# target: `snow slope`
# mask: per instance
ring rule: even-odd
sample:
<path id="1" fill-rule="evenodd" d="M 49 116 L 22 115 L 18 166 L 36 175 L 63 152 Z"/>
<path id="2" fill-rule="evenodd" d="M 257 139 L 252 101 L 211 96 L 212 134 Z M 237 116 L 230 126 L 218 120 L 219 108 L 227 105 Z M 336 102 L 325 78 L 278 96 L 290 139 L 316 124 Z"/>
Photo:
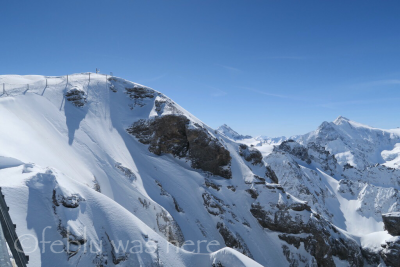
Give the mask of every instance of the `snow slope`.
<path id="1" fill-rule="evenodd" d="M 225 125 L 215 131 L 163 94 L 150 88 L 120 78 L 90 73 L 81 73 L 59 77 L 6 75 L 0 76 L 0 83 L 5 83 L 6 94 L 0 95 L 0 183 L 19 236 L 28 237 L 25 250 L 30 257 L 30 266 L 260 266 L 363 266 L 362 248 L 367 247 L 379 252 L 380 243 L 391 237 L 383 229 L 380 213 L 398 211 L 398 139 L 400 134 L 398 130 L 381 130 L 361 125 L 341 117 L 333 123 L 325 123 L 315 132 L 294 138 L 298 143 L 281 138 L 268 141 L 241 135 Z M 228 175 L 222 176 L 216 174 L 215 169 L 196 163 L 196 158 L 215 153 L 220 157 L 229 152 L 229 164 L 217 167 Z M 58 253 L 51 252 L 51 242 L 35 247 L 35 240 L 43 240 L 43 229 L 47 240 L 58 242 L 55 246 Z M 200 148 L 192 145 L 206 140 L 209 150 L 205 152 Z M 184 154 L 174 153 L 187 147 L 192 144 Z M 176 124 L 161 124 L 172 118 Z M 128 244 L 128 251 L 118 245 Z M 183 122 L 184 133 L 178 126 Z"/>
<path id="2" fill-rule="evenodd" d="M 66 77 L 22 76 L 0 76 L 0 83 L 6 83 L 7 94 L 0 98 L 0 149 L 1 163 L 0 176 L 8 204 L 19 235 L 29 234 L 40 240 L 42 227 L 51 226 L 47 233 L 52 240 L 62 239 L 67 244 L 58 225 L 73 227 L 76 236 L 80 236 L 82 226 L 87 226 L 91 231 L 88 241 L 113 240 L 142 240 L 147 235 L 149 240 L 155 240 L 165 247 L 168 241 L 214 241 L 220 244 L 211 246 L 213 252 L 224 248 L 226 243 L 216 227 L 217 222 L 224 222 L 235 236 L 244 243 L 254 259 L 264 265 L 284 266 L 288 264 L 280 248 L 280 240 L 263 230 L 249 212 L 252 199 L 245 190 L 252 186 L 245 183 L 245 177 L 253 177 L 252 172 L 236 152 L 237 144 L 229 145 L 229 139 L 224 139 L 233 157 L 231 167 L 233 172 L 231 180 L 211 176 L 203 171 L 191 168 L 189 162 L 167 155 L 156 156 L 125 131 L 134 121 L 159 116 L 153 99 L 131 99 L 125 90 L 138 85 L 118 78 L 107 81 L 105 75 L 92 74 L 89 82 L 88 73 L 69 75 L 67 84 Z M 127 266 L 136 261 L 143 266 L 159 257 L 165 266 L 195 266 L 196 261 L 201 266 L 210 266 L 202 262 L 205 257 L 209 261 L 230 261 L 237 258 L 247 266 L 256 266 L 255 262 L 227 249 L 209 255 L 205 245 L 199 245 L 198 253 L 188 253 L 181 249 L 176 253 L 152 255 L 142 259 L 132 257 L 126 258 L 110 253 L 106 255 L 86 254 L 80 251 L 68 259 L 68 253 L 42 254 L 39 249 L 29 253 L 31 266 L 53 266 L 56 261 L 61 266 L 88 266 L 108 257 L 108 266 L 113 266 L 120 260 L 119 266 Z M 178 113 L 207 128 L 203 123 L 171 100 L 158 92 L 150 90 L 167 102 L 163 107 L 162 115 Z M 52 196 L 53 189 L 66 198 L 84 199 L 77 208 L 54 207 Z M 222 218 L 210 214 L 205 207 L 204 193 L 212 199 L 224 199 L 224 212 Z M 84 92 L 83 107 L 77 107 L 65 97 L 72 89 Z M 204 183 L 210 179 L 222 189 L 217 191 Z M 235 193 L 226 186 L 236 188 Z M 250 227 L 244 226 L 243 222 L 249 223 Z M 264 246 L 272 247 L 265 251 Z"/>

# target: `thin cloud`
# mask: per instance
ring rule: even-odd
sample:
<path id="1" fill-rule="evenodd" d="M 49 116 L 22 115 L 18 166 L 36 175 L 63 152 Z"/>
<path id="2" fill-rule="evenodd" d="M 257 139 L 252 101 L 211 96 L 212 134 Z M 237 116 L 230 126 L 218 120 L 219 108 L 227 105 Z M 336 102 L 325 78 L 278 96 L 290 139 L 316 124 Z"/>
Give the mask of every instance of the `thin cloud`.
<path id="1" fill-rule="evenodd" d="M 241 70 L 237 68 L 230 66 L 218 64 L 218 66 L 219 66 L 226 69 L 227 70 L 231 72 L 237 73 L 241 72 Z"/>

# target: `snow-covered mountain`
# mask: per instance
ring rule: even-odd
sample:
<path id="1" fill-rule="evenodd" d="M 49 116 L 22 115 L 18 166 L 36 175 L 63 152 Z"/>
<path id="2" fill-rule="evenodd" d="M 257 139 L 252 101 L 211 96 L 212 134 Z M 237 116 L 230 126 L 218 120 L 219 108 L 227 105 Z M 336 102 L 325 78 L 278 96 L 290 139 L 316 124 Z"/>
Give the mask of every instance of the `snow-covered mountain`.
<path id="1" fill-rule="evenodd" d="M 400 244 L 395 221 L 399 207 L 398 130 L 378 130 L 341 118 L 332 123 L 324 123 L 316 131 L 292 140 L 283 140 L 270 144 L 239 134 L 226 125 L 214 130 L 163 94 L 148 87 L 119 78 L 95 74 L 84 73 L 60 77 L 0 75 L 0 84 L 4 82 L 6 94 L 0 95 L 0 183 L 19 237 L 30 237 L 22 243 L 26 252 L 30 257 L 29 266 L 277 266 L 388 266 L 396 262 Z"/>
<path id="2" fill-rule="evenodd" d="M 284 136 L 276 137 L 262 136 L 264 135 L 255 137 L 256 140 L 261 141 L 264 143 L 270 144 L 273 145 L 278 145 L 285 141 L 291 139 Z"/>
<path id="3" fill-rule="evenodd" d="M 253 137 L 249 135 L 242 135 L 233 130 L 233 129 L 226 124 L 223 124 L 216 130 L 220 133 L 226 137 L 236 141 L 239 140 L 249 139 Z"/>
<path id="4" fill-rule="evenodd" d="M 317 130 L 303 136 L 298 139 L 299 143 L 304 144 L 312 142 L 322 146 L 335 156 L 341 166 L 350 165 L 362 170 L 368 166 L 379 164 L 384 164 L 390 167 L 397 167 L 400 163 L 400 152 L 399 148 L 400 140 L 400 129 L 387 130 L 379 129 L 364 125 L 350 120 L 344 117 L 340 116 L 333 122 L 323 122 Z"/>

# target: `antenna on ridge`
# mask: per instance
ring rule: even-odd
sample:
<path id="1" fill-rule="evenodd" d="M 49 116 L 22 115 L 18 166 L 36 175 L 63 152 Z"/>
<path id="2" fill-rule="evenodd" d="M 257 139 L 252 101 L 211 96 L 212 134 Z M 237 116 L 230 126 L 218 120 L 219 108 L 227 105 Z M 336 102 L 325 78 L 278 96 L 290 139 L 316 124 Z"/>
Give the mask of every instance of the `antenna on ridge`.
<path id="1" fill-rule="evenodd" d="M 96 70 L 96 74 L 100 73 L 100 71 L 97 67 Z"/>

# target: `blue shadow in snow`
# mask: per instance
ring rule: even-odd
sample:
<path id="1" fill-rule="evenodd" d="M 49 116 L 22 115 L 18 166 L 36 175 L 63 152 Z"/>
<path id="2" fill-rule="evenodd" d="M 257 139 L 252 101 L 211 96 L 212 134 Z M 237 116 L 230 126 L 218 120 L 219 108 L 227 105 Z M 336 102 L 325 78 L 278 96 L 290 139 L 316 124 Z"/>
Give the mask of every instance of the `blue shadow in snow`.
<path id="1" fill-rule="evenodd" d="M 75 133 L 77 129 L 79 129 L 81 121 L 84 119 L 88 111 L 87 105 L 81 108 L 75 106 L 71 103 L 65 99 L 64 110 L 66 118 L 66 123 L 68 130 L 68 141 L 69 145 L 72 145 L 75 137 Z"/>

